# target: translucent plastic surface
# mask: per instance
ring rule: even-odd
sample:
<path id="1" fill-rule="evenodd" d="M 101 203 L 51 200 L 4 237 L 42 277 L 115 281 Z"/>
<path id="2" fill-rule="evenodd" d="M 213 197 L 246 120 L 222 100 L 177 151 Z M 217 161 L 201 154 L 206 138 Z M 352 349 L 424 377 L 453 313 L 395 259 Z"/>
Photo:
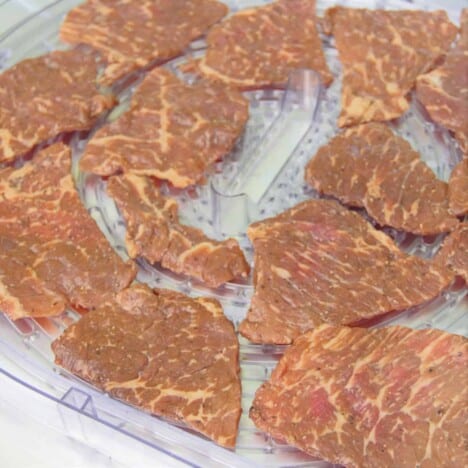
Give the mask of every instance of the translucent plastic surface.
<path id="1" fill-rule="evenodd" d="M 250 260 L 253 252 L 244 232 L 250 222 L 274 215 L 305 199 L 318 196 L 303 181 L 304 166 L 320 147 L 336 134 L 336 119 L 339 112 L 340 82 L 340 64 L 332 41 L 326 38 L 325 52 L 335 80 L 327 91 L 322 87 L 315 72 L 299 69 L 291 74 L 287 89 L 247 92 L 251 114 L 246 131 L 233 152 L 215 167 L 208 176 L 206 185 L 183 191 L 175 191 L 165 185 L 163 190 L 178 200 L 183 221 L 201 228 L 209 235 L 218 239 L 228 236 L 236 236 Z M 243 393 L 243 410 L 236 452 L 230 452 L 183 428 L 176 427 L 112 399 L 54 366 L 49 343 L 80 315 L 69 311 L 59 317 L 48 319 L 24 319 L 14 323 L 0 315 L 0 351 L 21 366 L 34 382 L 32 387 L 58 417 L 50 419 L 56 427 L 94 446 L 103 443 L 98 431 L 113 430 L 121 437 L 129 436 L 141 440 L 151 447 L 188 464 L 250 466 L 327 466 L 257 430 L 247 415 L 255 391 L 268 376 L 282 354 L 284 347 L 252 345 L 240 337 Z M 65 46 L 58 41 L 58 29 L 64 14 L 79 1 L 61 0 L 25 21 L 0 39 L 0 67 L 8 67 L 22 59 Z M 407 114 L 392 124 L 394 131 L 408 139 L 439 177 L 446 181 L 459 156 L 448 133 L 430 122 L 422 109 L 414 104 Z M 139 279 L 153 286 L 173 288 L 190 295 L 210 295 L 221 301 L 227 315 L 236 325 L 245 316 L 253 289 L 251 282 L 228 284 L 214 291 L 199 283 L 139 260 Z M 83 202 L 117 251 L 126 259 L 127 255 L 124 243 L 125 225 L 114 203 L 106 194 L 106 183 L 98 177 L 80 174 L 76 164 L 86 143 L 78 134 L 71 139 L 74 156 L 74 174 Z M 468 334 L 466 287 L 456 283 L 451 289 L 431 302 L 379 323 L 399 323 L 417 328 L 436 327 L 464 335 Z M 440 243 L 441 236 L 427 239 L 388 230 L 402 248 L 415 254 L 430 258 Z M 396 8 L 419 8 L 418 3 L 349 1 L 340 3 L 353 6 Z M 122 105 L 107 118 L 112 119 L 127 106 L 132 91 L 132 87 L 121 91 Z M 269 2 L 263 1 L 225 1 L 234 10 Z M 205 43 L 200 39 L 187 52 L 187 56 L 200 54 Z M 177 73 L 185 58 L 179 58 L 166 65 Z M 9 375 L 4 369 L 4 376 L 23 383 L 30 378 Z M 319 13 L 335 2 L 318 2 Z M 455 22 L 459 13 L 451 10 L 450 15 Z"/>

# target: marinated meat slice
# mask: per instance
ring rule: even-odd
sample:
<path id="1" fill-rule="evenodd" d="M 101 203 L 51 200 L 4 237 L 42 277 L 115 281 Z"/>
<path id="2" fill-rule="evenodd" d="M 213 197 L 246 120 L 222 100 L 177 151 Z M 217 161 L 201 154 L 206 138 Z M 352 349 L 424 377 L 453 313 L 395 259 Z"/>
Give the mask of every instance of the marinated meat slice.
<path id="1" fill-rule="evenodd" d="M 397 136 L 382 123 L 369 123 L 346 130 L 335 137 L 318 151 L 306 168 L 305 178 L 308 183 L 322 194 L 334 196 L 344 203 L 354 207 L 364 207 L 367 211 L 380 225 L 389 226 L 418 235 L 428 235 L 451 231 L 457 227 L 458 221 L 449 208 L 449 191 L 447 183 L 439 180 L 430 168 L 421 160 L 419 155 L 407 141 Z"/>
<path id="2" fill-rule="evenodd" d="M 429 12 L 404 10 L 396 11 L 353 9 L 342 7 L 334 7 L 326 11 L 326 23 L 328 31 L 334 35 L 336 45 L 343 68 L 343 80 L 341 102 L 342 108 L 338 123 L 340 127 L 373 121 L 385 121 L 401 116 L 409 107 L 406 96 L 415 84 L 417 77 L 433 68 L 437 60 L 445 54 L 457 33 L 457 28 L 448 19 L 446 12 L 442 11 Z"/>
<path id="3" fill-rule="evenodd" d="M 233 325 L 224 315 L 220 304 L 214 299 L 201 298 L 193 299 L 179 293 L 166 290 L 152 290 L 143 285 L 135 285 L 117 294 L 115 302 L 107 304 L 87 314 L 66 330 L 62 336 L 52 343 L 56 364 L 123 401 L 170 420 L 183 422 L 223 446 L 231 448 L 235 445 L 241 409 L 241 390 L 239 360 L 239 347 Z"/>
<path id="4" fill-rule="evenodd" d="M 133 98 L 131 108 L 115 121 L 101 129 L 95 134 L 88 144 L 80 164 L 82 170 L 104 176 L 108 176 L 121 172 L 152 176 L 170 181 L 175 187 L 184 187 L 200 182 L 206 170 L 210 165 L 230 152 L 243 130 L 248 118 L 248 101 L 238 92 L 221 85 L 204 82 L 198 82 L 191 86 L 182 82 L 168 70 L 156 69 L 148 74 L 137 90 Z"/>
<path id="5" fill-rule="evenodd" d="M 237 12 L 211 29 L 207 36 L 207 52 L 198 64 L 198 70 L 205 77 L 244 89 L 268 87 L 285 87 L 289 74 L 293 69 L 302 68 L 312 69 L 319 74 L 324 84 L 329 85 L 333 78 L 328 68 L 322 48 L 322 44 L 316 27 L 315 0 L 280 0 L 270 4 Z"/>
<path id="6" fill-rule="evenodd" d="M 113 96 L 100 94 L 96 86 L 96 80 L 99 62 L 95 53 L 83 48 L 73 50 L 52 52 L 43 56 L 22 61 L 0 75 L 0 162 L 6 162 L 24 154 L 37 145 L 62 133 L 90 129 L 102 112 L 114 106 L 115 100 Z"/>
<path id="7" fill-rule="evenodd" d="M 315 457 L 348 467 L 450 467 L 467 466 L 468 460 L 466 448 L 466 421 L 468 417 L 468 387 L 460 382 L 468 382 L 468 340 L 464 337 L 433 329 L 415 330 L 396 326 L 372 330 L 324 325 L 299 337 L 283 356 L 270 378 L 256 393 L 249 415 L 257 427 Z"/>
<path id="8" fill-rule="evenodd" d="M 65 42 L 74 44 L 86 43 L 102 53 L 107 60 L 108 66 L 101 80 L 105 84 L 111 84 L 126 74 L 150 65 L 154 61 L 163 62 L 182 54 L 191 41 L 201 36 L 215 23 L 225 16 L 228 11 L 227 6 L 215 0 L 144 0 L 136 2 L 130 2 L 126 0 L 88 0 L 69 12 L 60 30 L 60 37 Z"/>
<path id="9" fill-rule="evenodd" d="M 209 239 L 201 230 L 181 224 L 178 219 L 178 207 L 175 200 L 162 196 L 153 182 L 149 178 L 128 174 L 110 178 L 107 188 L 108 192 L 113 198 L 124 218 L 127 226 L 126 239 L 127 250 L 131 258 L 142 257 L 153 263 L 160 262 L 162 266 L 177 273 L 182 273 L 193 277 L 212 287 L 217 287 L 226 282 L 236 278 L 245 277 L 249 274 L 249 266 L 237 241 L 231 238 L 221 242 Z"/>
<path id="10" fill-rule="evenodd" d="M 350 211 L 333 201 L 321 200 L 311 200 L 302 203 L 278 216 L 252 225 L 247 230 L 254 247 L 254 278 L 255 290 L 247 316 L 239 328 L 241 334 L 255 343 L 289 344 L 299 335 L 324 323 L 336 325 L 354 325 L 362 321 L 394 311 L 401 311 L 433 299 L 453 281 L 453 274 L 443 266 L 403 253 L 386 234 L 375 229 L 358 214 Z"/>
<path id="11" fill-rule="evenodd" d="M 433 120 L 458 134 L 460 142 L 468 137 L 468 36 L 468 9 L 464 9 L 461 16 L 461 32 L 456 46 L 449 51 L 443 64 L 431 72 L 417 78 L 417 96 L 424 105 Z"/>
<path id="12" fill-rule="evenodd" d="M 71 176 L 71 150 L 62 144 L 55 144 L 40 152 L 29 162 L 19 169 L 10 167 L 0 170 L 0 262 L 0 309 L 14 319 L 22 317 L 55 315 L 61 312 L 68 306 L 91 309 L 108 300 L 132 281 L 135 275 L 135 268 L 131 263 L 125 264 L 113 250 L 80 201 Z"/>
<path id="13" fill-rule="evenodd" d="M 463 216 L 468 214 L 468 159 L 465 159 L 459 162 L 452 172 L 449 182 L 449 199 L 450 211 L 457 216 Z"/>
<path id="14" fill-rule="evenodd" d="M 468 283 L 468 222 L 464 222 L 459 227 L 459 228 L 447 236 L 435 258 L 435 262 L 439 264 L 444 265 L 454 272 L 454 274 L 464 278 L 465 282 Z"/>

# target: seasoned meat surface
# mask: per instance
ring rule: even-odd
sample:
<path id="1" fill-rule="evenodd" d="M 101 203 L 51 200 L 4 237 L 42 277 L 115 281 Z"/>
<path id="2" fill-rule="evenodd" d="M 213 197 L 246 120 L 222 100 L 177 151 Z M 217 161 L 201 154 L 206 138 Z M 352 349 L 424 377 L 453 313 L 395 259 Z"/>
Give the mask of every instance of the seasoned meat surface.
<path id="1" fill-rule="evenodd" d="M 173 421 L 182 422 L 223 446 L 231 448 L 235 445 L 239 420 L 241 413 L 241 390 L 239 360 L 239 347 L 233 325 L 224 315 L 220 304 L 214 299 L 201 298 L 193 299 L 176 292 L 165 290 L 152 290 L 143 285 L 135 285 L 117 294 L 115 300 L 87 314 L 63 333 L 52 345 L 57 364 L 122 401 Z"/>
<path id="2" fill-rule="evenodd" d="M 445 238 L 443 243 L 435 258 L 436 263 L 446 266 L 458 276 L 464 278 L 465 282 L 468 283 L 468 222 L 464 222 L 459 226 L 460 227 Z"/>
<path id="3" fill-rule="evenodd" d="M 326 10 L 326 23 L 328 31 L 333 34 L 343 69 L 343 80 L 341 102 L 342 108 L 338 123 L 340 127 L 373 121 L 386 121 L 401 116 L 409 107 L 407 95 L 414 86 L 418 76 L 428 71 L 435 66 L 437 60 L 445 55 L 457 33 L 457 28 L 449 20 L 446 12 L 440 10 L 431 12 L 410 10 L 389 11 L 383 10 L 352 9 L 339 6 Z"/>
<path id="4" fill-rule="evenodd" d="M 134 94 L 130 109 L 115 121 L 97 131 L 88 144 L 80 163 L 81 170 L 104 176 L 109 176 L 121 172 L 152 176 L 169 181 L 176 187 L 185 187 L 200 182 L 206 170 L 216 161 L 228 154 L 241 134 L 248 119 L 248 101 L 237 91 L 222 85 L 202 81 L 191 85 L 185 84 L 169 71 L 164 69 L 155 69 L 147 75 Z"/>
<path id="5" fill-rule="evenodd" d="M 71 50 L 54 52 L 35 58 L 24 60 L 0 74 L 0 162 L 7 162 L 26 153 L 37 145 L 66 132 L 88 130 L 93 126 L 100 114 L 114 106 L 115 100 L 113 96 L 100 94 L 95 83 L 98 70 L 98 56 L 84 47 Z"/>
<path id="6" fill-rule="evenodd" d="M 255 223 L 248 228 L 248 235 L 255 249 L 254 266 L 254 280 L 255 290 L 246 319 L 240 325 L 240 333 L 253 342 L 264 343 L 289 344 L 301 334 L 324 323 L 339 325 L 350 325 L 394 311 L 401 311 L 430 300 L 439 295 L 453 281 L 453 274 L 445 267 L 402 252 L 386 234 L 377 230 L 360 215 L 350 211 L 334 201 L 312 200 L 302 203 L 273 218 Z"/>
<path id="7" fill-rule="evenodd" d="M 111 177 L 108 183 L 107 190 L 116 203 L 125 220 L 127 228 L 126 237 L 126 246 L 131 258 L 142 257 L 153 263 L 160 262 L 162 266 L 177 273 L 182 273 L 193 277 L 212 287 L 217 287 L 228 281 L 248 276 L 250 268 L 237 241 L 231 238 L 221 242 L 210 239 L 199 229 L 181 224 L 178 218 L 178 209 L 176 201 L 162 195 L 151 179 L 130 174 L 125 175 Z"/>
<path id="8" fill-rule="evenodd" d="M 240 89 L 251 89 L 269 87 L 285 87 L 290 73 L 293 69 L 311 69 L 317 72 L 325 85 L 329 85 L 333 78 L 328 68 L 322 48 L 322 44 L 316 27 L 315 0 L 280 0 L 270 4 L 237 12 L 211 29 L 207 36 L 207 49 L 206 54 L 197 65 L 202 76 L 234 86 Z"/>
<path id="9" fill-rule="evenodd" d="M 428 235 L 451 231 L 457 227 L 458 221 L 455 215 L 451 213 L 449 206 L 449 189 L 447 183 L 438 179 L 431 169 L 422 161 L 419 155 L 406 140 L 394 134 L 388 127 L 380 123 L 370 123 L 347 129 L 318 150 L 307 166 L 305 178 L 308 183 L 322 194 L 334 196 L 344 203 L 354 207 L 364 207 L 372 218 L 382 225 L 419 235 Z"/>
<path id="10" fill-rule="evenodd" d="M 228 11 L 227 6 L 215 0 L 141 0 L 137 1 L 119 0 L 88 0 L 68 13 L 61 27 L 60 36 L 64 42 L 74 44 L 83 43 L 88 44 L 103 54 L 108 65 L 101 79 L 103 84 L 111 84 L 128 73 L 149 66 L 153 62 L 163 62 L 182 54 L 192 41 L 201 36 L 215 23 L 225 16 Z"/>
<path id="11" fill-rule="evenodd" d="M 71 153 L 69 148 L 60 143 L 39 152 L 32 160 L 19 169 L 11 167 L 0 170 L 0 278 L 0 309 L 14 319 L 23 317 L 55 315 L 61 312 L 68 306 L 87 309 L 95 308 L 129 285 L 136 274 L 133 264 L 123 262 L 110 245 L 82 204 L 73 182 L 71 174 Z"/>
<path id="12" fill-rule="evenodd" d="M 434 329 L 414 330 L 402 327 L 391 327 L 371 330 L 324 325 L 299 337 L 283 356 L 270 378 L 256 393 L 249 415 L 258 428 L 318 458 L 349 467 L 425 467 L 430 468 L 467 466 L 468 461 L 466 446 L 466 430 L 468 390 L 462 383 L 468 381 L 468 343 L 467 338 Z"/>

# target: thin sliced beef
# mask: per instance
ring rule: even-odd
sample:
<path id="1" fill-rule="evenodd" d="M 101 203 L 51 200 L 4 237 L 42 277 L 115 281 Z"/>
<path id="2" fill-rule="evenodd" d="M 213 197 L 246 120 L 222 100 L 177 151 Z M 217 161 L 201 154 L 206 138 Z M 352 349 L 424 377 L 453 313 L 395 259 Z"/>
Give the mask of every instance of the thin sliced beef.
<path id="1" fill-rule="evenodd" d="M 407 95 L 415 84 L 417 77 L 433 68 L 437 60 L 445 54 L 457 33 L 457 28 L 449 20 L 446 12 L 440 11 L 433 12 L 402 10 L 398 11 L 355 9 L 340 7 L 334 7 L 326 11 L 326 23 L 328 31 L 333 34 L 343 68 L 343 79 L 341 103 L 342 108 L 338 123 L 340 127 L 373 121 L 385 121 L 401 116 L 408 108 Z"/>
<path id="2" fill-rule="evenodd" d="M 178 208 L 175 200 L 162 196 L 151 179 L 130 174 L 110 178 L 107 188 L 108 192 L 113 198 L 124 218 L 127 226 L 126 239 L 127 250 L 132 258 L 142 257 L 153 263 L 159 262 L 165 268 L 194 277 L 211 287 L 217 287 L 230 280 L 248 276 L 249 266 L 237 241 L 231 238 L 221 242 L 208 238 L 201 230 L 181 224 L 178 219 Z"/>
<path id="3" fill-rule="evenodd" d="M 372 123 L 348 129 L 335 137 L 318 151 L 306 167 L 305 179 L 310 185 L 323 194 L 334 196 L 344 203 L 354 207 L 364 207 L 372 218 L 383 226 L 389 226 L 418 235 L 428 235 L 451 231 L 457 227 L 459 221 L 449 208 L 449 191 L 447 183 L 439 180 L 430 168 L 425 164 L 407 141 L 397 136 L 384 124 Z"/>
<path id="4" fill-rule="evenodd" d="M 29 162 L 19 169 L 7 168 L 0 170 L 0 266 L 0 309 L 14 319 L 27 316 L 40 316 L 55 315 L 61 312 L 68 306 L 91 309 L 108 300 L 132 281 L 136 271 L 132 264 L 123 262 L 113 250 L 96 224 L 82 205 L 71 176 L 71 154 L 69 148 L 61 144 L 56 144 L 40 152 Z"/>
<path id="5" fill-rule="evenodd" d="M 234 447 L 241 413 L 241 390 L 239 362 L 239 347 L 233 325 L 224 315 L 220 304 L 212 299 L 202 298 L 192 299 L 180 293 L 166 290 L 152 290 L 143 285 L 135 285 L 117 294 L 114 301 L 87 314 L 66 330 L 62 336 L 52 343 L 56 364 L 123 401 L 170 420 L 182 422 L 225 447 Z"/>
<path id="6" fill-rule="evenodd" d="M 452 172 L 449 182 L 449 201 L 450 211 L 457 216 L 464 216 L 468 214 L 468 159 L 465 159 L 459 162 Z"/>
<path id="7" fill-rule="evenodd" d="M 202 75 L 208 78 L 226 83 L 241 89 L 250 89 L 266 87 L 285 87 L 289 74 L 293 69 L 304 68 L 315 70 L 327 86 L 333 78 L 328 68 L 322 48 L 322 44 L 316 27 L 315 0 L 280 0 L 270 4 L 237 12 L 210 30 L 207 37 L 207 49 L 206 53 L 197 66 Z"/>
<path id="8" fill-rule="evenodd" d="M 442 65 L 434 70 L 417 78 L 417 97 L 423 104 L 434 121 L 453 131 L 457 135 L 462 149 L 466 154 L 466 140 L 468 136 L 468 9 L 463 9 L 461 17 L 461 31 L 456 46 L 449 51 Z"/>
<path id="9" fill-rule="evenodd" d="M 215 23 L 225 16 L 228 11 L 227 6 L 215 0 L 142 0 L 135 2 L 124 0 L 88 0 L 68 13 L 61 27 L 60 36 L 64 42 L 75 44 L 85 43 L 100 51 L 107 60 L 108 66 L 100 80 L 105 84 L 110 84 L 129 73 L 147 66 L 154 62 L 163 62 L 182 54 L 192 41 L 201 36 Z"/>
<path id="10" fill-rule="evenodd" d="M 248 228 L 248 235 L 255 249 L 254 267 L 254 278 L 255 290 L 247 316 L 240 326 L 240 333 L 253 342 L 264 343 L 289 344 L 299 335 L 324 323 L 339 325 L 350 325 L 394 311 L 400 311 L 433 299 L 453 281 L 453 274 L 443 266 L 403 253 L 386 234 L 375 229 L 358 214 L 350 211 L 333 201 L 319 200 L 310 200 L 296 206 L 274 218 L 255 223 Z"/>
<path id="11" fill-rule="evenodd" d="M 468 417 L 468 387 L 462 383 L 468 381 L 468 340 L 464 337 L 433 329 L 417 330 L 401 327 L 391 327 L 371 330 L 324 325 L 299 337 L 283 356 L 270 378 L 256 393 L 249 415 L 257 427 L 318 458 L 349 467 L 389 468 L 394 467 L 408 468 L 421 467 L 430 468 L 467 466 L 468 460 L 466 445 L 466 421 Z"/>
<path id="12" fill-rule="evenodd" d="M 435 258 L 435 262 L 439 264 L 447 267 L 454 272 L 454 274 L 463 278 L 467 284 L 468 282 L 468 222 L 465 222 L 460 225 L 458 229 L 453 232 L 446 237 L 442 245 Z"/>
<path id="13" fill-rule="evenodd" d="M 164 69 L 156 69 L 147 75 L 133 97 L 131 108 L 115 121 L 99 130 L 88 143 L 80 165 L 82 170 L 104 176 L 108 176 L 121 172 L 152 176 L 169 181 L 176 187 L 184 187 L 200 182 L 209 166 L 229 153 L 243 130 L 248 118 L 248 101 L 238 92 L 221 85 L 202 81 L 190 86 L 180 81 L 174 74 Z"/>
<path id="14" fill-rule="evenodd" d="M 96 86 L 96 80 L 99 63 L 95 53 L 83 48 L 64 51 L 57 51 L 35 58 L 20 62 L 0 75 L 0 162 L 9 161 L 26 153 L 38 144 L 55 137 L 62 133 L 90 129 L 102 112 L 114 106 L 115 100 L 113 96 L 100 94 Z"/>

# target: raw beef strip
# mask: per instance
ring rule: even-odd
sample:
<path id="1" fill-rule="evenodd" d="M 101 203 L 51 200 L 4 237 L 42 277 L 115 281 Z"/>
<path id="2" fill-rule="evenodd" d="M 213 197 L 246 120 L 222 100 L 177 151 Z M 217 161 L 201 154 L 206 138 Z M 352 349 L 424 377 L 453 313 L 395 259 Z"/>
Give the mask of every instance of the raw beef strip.
<path id="1" fill-rule="evenodd" d="M 336 202 L 324 200 L 310 200 L 296 206 L 276 217 L 250 225 L 248 235 L 255 249 L 254 268 L 254 278 L 255 290 L 247 316 L 240 326 L 240 333 L 253 342 L 264 343 L 289 344 L 299 335 L 324 323 L 339 325 L 354 325 L 362 321 L 394 311 L 401 311 L 430 300 L 451 284 L 454 275 L 443 266 L 403 253 L 385 233 L 377 230 L 360 215 L 348 210 Z"/>
<path id="2" fill-rule="evenodd" d="M 391 467 L 412 468 L 417 467 L 434 468 L 467 466 L 466 431 L 468 391 L 468 340 L 464 337 L 433 329 L 415 330 L 397 326 L 372 330 L 324 325 L 299 337 L 283 356 L 270 378 L 256 393 L 249 415 L 257 427 L 315 457 L 348 467 L 363 467 L 382 468 Z"/>
<path id="3" fill-rule="evenodd" d="M 221 85 L 205 82 L 198 82 L 191 86 L 182 82 L 168 70 L 156 69 L 148 74 L 137 90 L 132 100 L 131 108 L 115 121 L 101 129 L 95 134 L 88 144 L 80 164 L 82 170 L 104 176 L 108 176 L 121 172 L 130 172 L 141 175 L 149 175 L 170 181 L 175 187 L 185 187 L 199 182 L 210 165 L 230 152 L 243 130 L 248 118 L 248 101 L 238 92 Z"/>
<path id="4" fill-rule="evenodd" d="M 468 221 L 461 224 L 459 228 L 447 236 L 435 258 L 436 263 L 447 266 L 450 269 L 457 275 L 462 277 L 468 284 Z"/>
<path id="5" fill-rule="evenodd" d="M 198 69 L 203 76 L 235 86 L 241 89 L 249 89 L 267 87 L 285 87 L 291 70 L 299 68 L 312 69 L 319 74 L 324 84 L 329 85 L 333 78 L 328 68 L 322 48 L 322 44 L 316 27 L 315 0 L 281 0 L 264 6 L 239 11 L 211 29 L 207 37 L 207 52 L 198 64 Z"/>
<path id="6" fill-rule="evenodd" d="M 340 127 L 373 121 L 385 121 L 401 116 L 409 107 L 406 96 L 413 87 L 417 77 L 433 68 L 437 60 L 445 54 L 457 33 L 457 28 L 448 19 L 446 12 L 442 11 L 431 12 L 402 10 L 396 11 L 353 9 L 342 7 L 334 7 L 326 11 L 326 29 L 333 34 L 343 68 L 343 79 L 341 103 L 342 108 L 338 123 Z"/>
<path id="7" fill-rule="evenodd" d="M 241 390 L 239 360 L 239 347 L 233 325 L 224 315 L 220 304 L 214 299 L 201 298 L 193 299 L 176 292 L 165 290 L 152 290 L 143 285 L 135 285 L 117 294 L 115 301 L 87 314 L 78 322 L 67 329 L 61 337 L 52 343 L 56 363 L 85 380 L 123 401 L 170 420 L 182 422 L 225 447 L 234 448 L 241 412 Z"/>
<path id="8" fill-rule="evenodd" d="M 182 273 L 193 277 L 212 287 L 217 287 L 226 282 L 236 278 L 245 277 L 249 274 L 249 266 L 237 241 L 231 238 L 221 242 L 209 239 L 201 230 L 181 224 L 178 219 L 178 207 L 175 200 L 162 196 L 151 179 L 130 174 L 110 178 L 107 188 L 108 192 L 113 198 L 124 218 L 127 226 L 126 241 L 127 250 L 131 258 L 142 257 L 153 263 L 160 262 L 162 266 L 178 273 Z"/>
<path id="9" fill-rule="evenodd" d="M 125 264 L 111 247 L 80 201 L 71 176 L 71 150 L 62 144 L 55 144 L 37 154 L 32 160 L 19 169 L 7 168 L 0 170 L 0 268 L 0 309 L 14 319 L 27 316 L 38 316 L 55 315 L 63 311 L 67 305 L 80 308 L 91 309 L 108 300 L 132 281 L 135 275 L 135 268 L 131 263 Z"/>
<path id="10" fill-rule="evenodd" d="M 433 120 L 451 130 L 457 135 L 463 151 L 465 145 L 463 141 L 468 137 L 468 9 L 464 9 L 461 16 L 461 32 L 456 46 L 450 50 L 443 64 L 431 72 L 417 78 L 417 96 L 424 105 Z"/>
<path id="11" fill-rule="evenodd" d="M 437 178 L 431 169 L 421 160 L 419 155 L 407 141 L 397 136 L 382 123 L 369 123 L 345 130 L 320 149 L 307 166 L 305 178 L 308 183 L 322 194 L 334 196 L 344 203 L 354 207 L 364 207 L 367 211 L 379 224 L 420 235 L 427 235 L 450 231 L 457 227 L 459 221 L 449 210 L 448 184 Z"/>
<path id="12" fill-rule="evenodd" d="M 456 166 L 452 172 L 449 182 L 449 199 L 450 211 L 457 216 L 463 216 L 468 214 L 468 159 L 464 159 Z"/>
<path id="13" fill-rule="evenodd" d="M 90 129 L 102 112 L 114 106 L 115 100 L 113 96 L 100 94 L 96 86 L 96 81 L 98 66 L 98 56 L 84 48 L 65 51 L 56 51 L 40 57 L 22 61 L 0 75 L 0 162 L 9 161 L 26 153 L 38 144 L 65 132 Z"/>
<path id="14" fill-rule="evenodd" d="M 69 12 L 60 30 L 60 37 L 65 42 L 74 44 L 85 43 L 100 51 L 109 63 L 102 79 L 103 84 L 110 84 L 128 73 L 150 65 L 153 61 L 162 62 L 182 54 L 192 41 L 201 36 L 215 23 L 225 16 L 228 11 L 227 6 L 215 0 L 142 0 L 138 1 L 118 0 L 88 0 Z"/>

